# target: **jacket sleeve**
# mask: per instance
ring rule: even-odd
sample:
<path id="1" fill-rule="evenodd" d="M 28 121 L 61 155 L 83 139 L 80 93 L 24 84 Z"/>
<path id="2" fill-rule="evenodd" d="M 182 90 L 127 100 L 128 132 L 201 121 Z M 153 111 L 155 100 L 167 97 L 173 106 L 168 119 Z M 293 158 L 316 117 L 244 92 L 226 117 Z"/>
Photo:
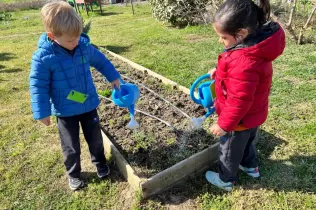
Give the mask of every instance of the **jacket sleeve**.
<path id="1" fill-rule="evenodd" d="M 218 125 L 224 130 L 228 132 L 233 131 L 241 121 L 242 119 L 249 110 L 253 102 L 256 90 L 259 83 L 259 75 L 254 66 L 254 61 L 252 61 L 248 58 L 242 57 L 236 62 L 236 65 L 233 69 L 229 70 L 227 80 L 226 78 L 225 83 L 227 94 L 227 98 L 224 106 L 218 119 Z"/>
<path id="2" fill-rule="evenodd" d="M 49 69 L 45 66 L 40 58 L 35 54 L 34 54 L 32 58 L 31 65 L 31 69 L 29 77 L 30 89 L 31 103 L 33 115 L 34 119 L 37 120 L 45 118 L 50 116 L 51 114 L 50 91 L 50 83 L 51 77 Z"/>
<path id="3" fill-rule="evenodd" d="M 90 60 L 89 61 L 90 65 L 96 69 L 98 71 L 104 76 L 105 76 L 108 81 L 111 82 L 121 77 L 120 76 L 120 75 L 111 62 L 106 58 L 104 54 L 91 45 L 89 45 Z"/>

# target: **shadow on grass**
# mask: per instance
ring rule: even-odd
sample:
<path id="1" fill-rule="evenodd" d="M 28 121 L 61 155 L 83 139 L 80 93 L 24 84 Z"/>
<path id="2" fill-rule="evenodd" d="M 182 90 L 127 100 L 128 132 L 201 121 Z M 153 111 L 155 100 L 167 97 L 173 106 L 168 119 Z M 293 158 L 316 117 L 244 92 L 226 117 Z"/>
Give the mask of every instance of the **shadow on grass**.
<path id="1" fill-rule="evenodd" d="M 315 171 L 316 163 L 316 157 L 297 156 L 293 156 L 285 160 L 272 160 L 271 157 L 272 153 L 287 144 L 287 142 L 261 129 L 259 140 L 257 146 L 261 174 L 261 178 L 257 179 L 250 178 L 239 170 L 239 179 L 236 187 L 241 187 L 244 189 L 267 189 L 275 191 L 280 191 L 291 192 L 295 191 L 308 192 L 316 192 L 316 169 Z M 221 196 L 226 194 L 227 192 L 220 190 L 215 187 L 210 185 L 206 180 L 203 173 L 198 175 L 189 177 L 188 179 L 174 186 L 168 190 L 148 199 L 167 204 L 178 205 L 189 200 L 193 200 L 206 193 L 210 193 L 215 196 L 217 195 Z M 217 167 L 216 166 L 211 169 L 217 171 Z M 147 202 L 145 199 L 144 204 Z"/>
<path id="2" fill-rule="evenodd" d="M 98 47 L 104 48 L 117 54 L 119 54 L 123 52 L 128 52 L 130 47 L 132 46 L 114 46 L 108 45 L 106 46 L 100 46 Z"/>
<path id="3" fill-rule="evenodd" d="M 261 141 L 258 142 L 257 149 L 259 150 L 258 155 L 260 162 L 260 168 L 261 176 L 259 180 L 250 179 L 246 179 L 246 175 L 242 174 L 243 178 L 241 180 L 240 184 L 246 189 L 258 189 L 262 188 L 269 189 L 276 191 L 281 191 L 290 192 L 294 191 L 311 192 L 316 192 L 316 169 L 315 171 L 316 163 L 316 156 L 302 156 L 304 155 L 290 156 L 289 158 L 280 160 L 273 160 L 271 157 L 272 152 L 279 150 L 281 145 L 287 145 L 287 142 L 268 133 L 264 131 L 262 131 Z"/>
<path id="4" fill-rule="evenodd" d="M 110 169 L 110 174 L 109 176 L 104 178 L 104 180 L 110 180 L 114 182 L 114 181 L 118 181 L 121 182 L 125 181 L 124 178 L 118 170 L 118 169 L 114 162 L 110 162 L 109 164 L 108 162 Z M 98 183 L 102 182 L 103 179 L 98 178 L 97 173 L 95 172 L 87 172 L 83 171 L 82 173 L 81 171 L 81 175 L 83 179 L 87 184 L 92 183 Z"/>
<path id="5" fill-rule="evenodd" d="M 8 70 L 4 69 L 1 69 L 1 64 L 0 66 L 0 73 L 14 73 L 24 71 L 21 69 L 6 69 Z"/>
<path id="6" fill-rule="evenodd" d="M 7 61 L 15 58 L 16 56 L 12 53 L 0 53 L 0 62 L 5 61 Z M 3 67 L 1 64 L 0 68 Z"/>
<path id="7" fill-rule="evenodd" d="M 244 174 L 240 184 L 245 188 L 243 189 L 258 189 L 263 188 L 272 190 L 277 191 L 281 191 L 290 192 L 297 191 L 314 193 L 316 190 L 315 182 L 316 184 L 316 173 L 315 169 L 316 161 L 316 157 L 302 156 L 292 156 L 285 160 L 275 161 L 266 159 L 262 161 L 261 167 L 261 171 L 262 177 L 258 180 L 246 180 Z"/>
<path id="8" fill-rule="evenodd" d="M 101 9 L 103 10 L 102 15 L 100 10 L 95 11 L 97 10 L 94 10 L 94 12 L 97 12 L 99 16 L 106 16 L 119 15 L 124 13 L 112 12 L 106 12 L 104 8 Z"/>
<path id="9" fill-rule="evenodd" d="M 0 62 L 12 60 L 13 59 L 17 57 L 12 53 L 0 53 Z M 13 73 L 18 72 L 23 70 L 20 69 L 7 69 L 6 71 L 6 66 L 5 66 L 1 64 L 0 65 L 0 73 Z M 3 79 L 2 81 L 4 81 Z"/>

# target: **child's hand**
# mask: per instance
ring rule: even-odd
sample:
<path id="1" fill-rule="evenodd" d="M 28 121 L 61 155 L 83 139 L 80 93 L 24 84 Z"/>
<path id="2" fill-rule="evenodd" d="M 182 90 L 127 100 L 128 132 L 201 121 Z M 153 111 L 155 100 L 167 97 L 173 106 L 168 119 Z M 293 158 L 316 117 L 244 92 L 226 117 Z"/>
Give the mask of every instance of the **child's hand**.
<path id="1" fill-rule="evenodd" d="M 211 126 L 210 129 L 210 130 L 214 135 L 219 136 L 224 136 L 227 132 L 225 131 L 221 128 L 220 128 L 218 124 L 215 124 Z"/>
<path id="2" fill-rule="evenodd" d="M 47 126 L 49 126 L 51 124 L 50 119 L 50 117 L 45 117 L 47 118 L 40 119 L 41 122 Z"/>
<path id="3" fill-rule="evenodd" d="M 120 89 L 120 81 L 121 80 L 117 79 L 115 80 L 110 84 L 112 84 L 112 88 L 113 90 L 116 86 L 117 89 Z"/>
<path id="4" fill-rule="evenodd" d="M 215 76 L 216 68 L 212 68 L 214 69 L 209 70 L 208 74 L 210 74 L 210 78 L 213 79 L 215 79 Z"/>

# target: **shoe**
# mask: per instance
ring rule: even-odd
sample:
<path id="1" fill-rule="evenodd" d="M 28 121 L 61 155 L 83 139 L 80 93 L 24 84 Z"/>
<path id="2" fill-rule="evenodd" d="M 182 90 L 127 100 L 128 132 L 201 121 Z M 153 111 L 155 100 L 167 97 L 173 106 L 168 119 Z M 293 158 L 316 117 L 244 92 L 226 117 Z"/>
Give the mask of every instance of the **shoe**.
<path id="1" fill-rule="evenodd" d="M 85 185 L 85 183 L 79 178 L 74 178 L 70 177 L 69 180 L 69 186 L 71 190 L 74 190 L 72 191 L 78 190 L 84 187 Z"/>
<path id="2" fill-rule="evenodd" d="M 110 174 L 110 169 L 108 165 L 106 163 L 104 168 L 98 168 L 97 171 L 97 176 L 101 179 L 105 178 L 106 177 Z"/>
<path id="3" fill-rule="evenodd" d="M 219 178 L 219 174 L 212 171 L 207 171 L 205 175 L 206 178 L 208 182 L 212 183 L 211 184 L 216 186 L 222 189 L 227 191 L 231 191 L 233 186 L 233 183 L 231 182 L 224 182 Z"/>
<path id="4" fill-rule="evenodd" d="M 243 171 L 248 175 L 254 178 L 256 178 L 260 177 L 260 173 L 259 172 L 258 167 L 254 168 L 250 168 L 244 167 L 240 165 L 239 164 L 239 169 Z"/>

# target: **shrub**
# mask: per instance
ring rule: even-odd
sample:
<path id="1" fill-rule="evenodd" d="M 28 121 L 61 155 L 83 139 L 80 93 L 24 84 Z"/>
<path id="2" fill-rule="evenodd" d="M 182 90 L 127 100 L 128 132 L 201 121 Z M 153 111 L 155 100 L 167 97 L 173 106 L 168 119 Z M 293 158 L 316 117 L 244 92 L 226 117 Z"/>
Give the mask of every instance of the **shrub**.
<path id="1" fill-rule="evenodd" d="M 206 23 L 210 21 L 210 16 L 209 12 L 207 8 L 209 4 L 209 0 L 150 0 L 152 7 L 153 16 L 159 20 L 165 21 L 172 24 L 172 25 L 177 26 L 194 25 L 202 23 Z"/>
<path id="2" fill-rule="evenodd" d="M 12 14 L 8 13 L 1 13 L 0 11 L 0 21 L 7 21 L 11 20 Z"/>

